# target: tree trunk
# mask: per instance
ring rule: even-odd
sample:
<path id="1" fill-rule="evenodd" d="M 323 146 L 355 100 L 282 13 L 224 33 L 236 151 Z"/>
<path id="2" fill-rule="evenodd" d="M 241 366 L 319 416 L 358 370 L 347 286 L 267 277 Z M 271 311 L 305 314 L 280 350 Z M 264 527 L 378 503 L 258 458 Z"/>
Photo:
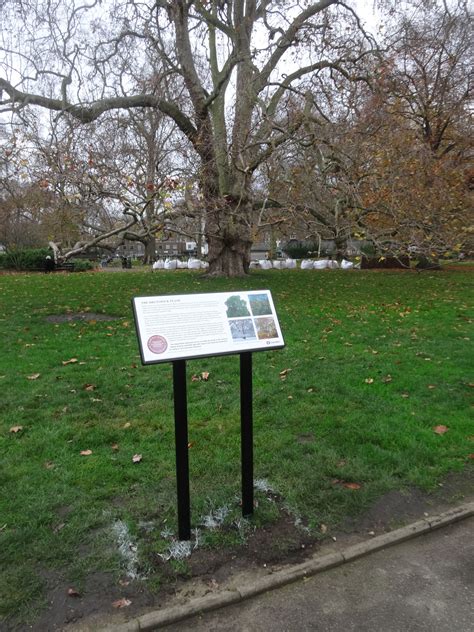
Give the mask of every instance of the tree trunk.
<path id="1" fill-rule="evenodd" d="M 225 200 L 214 201 L 214 210 L 208 212 L 206 227 L 206 237 L 209 249 L 208 254 L 209 265 L 208 276 L 217 276 L 240 277 L 244 276 L 248 273 L 250 261 L 250 251 L 252 243 L 251 236 L 251 208 L 249 204 L 226 196 Z"/>
<path id="2" fill-rule="evenodd" d="M 148 240 L 144 241 L 145 249 L 144 256 L 143 265 L 151 264 L 155 261 L 156 253 L 156 238 L 151 236 Z"/>
<path id="3" fill-rule="evenodd" d="M 345 253 L 347 249 L 347 237 L 341 236 L 336 235 L 334 240 L 335 244 L 336 254 L 335 252 L 336 259 L 339 263 L 343 260 Z"/>

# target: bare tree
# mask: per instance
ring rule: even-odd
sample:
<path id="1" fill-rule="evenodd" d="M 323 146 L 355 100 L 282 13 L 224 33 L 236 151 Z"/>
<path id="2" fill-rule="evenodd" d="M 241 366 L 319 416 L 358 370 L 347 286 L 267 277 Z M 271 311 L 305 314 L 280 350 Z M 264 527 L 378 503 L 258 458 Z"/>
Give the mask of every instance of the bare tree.
<path id="1" fill-rule="evenodd" d="M 373 92 L 359 102 L 355 127 L 361 161 L 365 171 L 361 197 L 365 210 L 365 229 L 381 249 L 404 251 L 408 249 L 432 258 L 462 250 L 472 250 L 472 137 L 470 133 L 472 113 L 472 26 L 466 3 L 460 0 L 452 3 L 429 3 L 408 16 L 404 12 L 398 17 L 387 38 L 387 54 L 372 82 Z"/>
<path id="2" fill-rule="evenodd" d="M 473 73 L 472 25 L 470 12 L 464 0 L 451 3 L 431 3 L 425 8 L 419 8 L 415 14 L 402 13 L 387 38 L 386 47 L 389 52 L 381 74 L 378 90 L 382 92 L 386 109 L 406 118 L 417 131 L 419 139 L 438 157 L 449 152 L 454 151 L 468 130 L 466 126 L 472 106 Z"/>
<path id="3" fill-rule="evenodd" d="M 147 108 L 139 111 L 106 113 L 100 120 L 85 126 L 71 118 L 39 117 L 30 110 L 22 110 L 12 136 L 4 142 L 5 187 L 2 203 L 2 226 L 11 233 L 15 226 L 21 232 L 28 220 L 29 232 L 44 244 L 49 240 L 59 259 L 65 260 L 98 245 L 113 252 L 125 239 L 143 242 L 146 249 L 145 263 L 155 258 L 155 235 L 178 212 L 170 209 L 169 196 L 174 196 L 179 183 L 173 176 L 177 170 L 173 162 L 178 153 L 171 122 L 158 111 Z M 21 240 L 26 243 L 24 231 Z M 184 163 L 180 159 L 180 171 Z"/>
<path id="4" fill-rule="evenodd" d="M 20 18 L 24 20 L 21 51 L 16 40 L 5 42 L 5 61 L 0 85 L 4 107 L 18 109 L 27 106 L 38 106 L 71 116 L 88 125 L 108 111 L 118 109 L 152 108 L 171 118 L 192 147 L 199 166 L 198 178 L 205 212 L 205 228 L 209 249 L 210 274 L 242 275 L 247 272 L 251 242 L 253 210 L 258 203 L 252 189 L 253 177 L 258 167 L 280 146 L 287 142 L 317 105 L 312 96 L 310 83 L 323 74 L 356 77 L 358 62 L 371 46 L 353 10 L 341 0 L 285 3 L 278 0 L 166 1 L 100 3 L 94 0 L 88 4 L 18 1 L 4 3 L 20 16 L 12 16 L 12 30 Z M 305 108 L 294 110 L 289 106 L 294 95 L 305 101 Z M 173 100 L 170 91 L 170 80 L 181 89 L 179 100 Z M 145 81 L 138 87 L 137 72 Z"/>
<path id="5" fill-rule="evenodd" d="M 334 240 L 340 251 L 349 236 L 370 239 L 381 255 L 414 253 L 432 258 L 472 250 L 472 138 L 469 131 L 472 114 L 471 73 L 472 63 L 471 26 L 465 3 L 461 1 L 456 3 L 428 3 L 408 12 L 406 3 L 395 13 L 386 38 L 384 53 L 380 52 L 377 60 L 366 60 L 369 82 L 357 84 L 339 81 L 338 100 L 327 86 L 319 95 L 329 94 L 331 104 L 323 110 L 323 122 L 311 121 L 311 128 L 288 153 L 273 188 L 281 202 L 286 198 L 287 209 L 304 209 L 297 216 L 310 238 L 313 233 Z M 330 102 L 319 96 L 318 105 Z"/>

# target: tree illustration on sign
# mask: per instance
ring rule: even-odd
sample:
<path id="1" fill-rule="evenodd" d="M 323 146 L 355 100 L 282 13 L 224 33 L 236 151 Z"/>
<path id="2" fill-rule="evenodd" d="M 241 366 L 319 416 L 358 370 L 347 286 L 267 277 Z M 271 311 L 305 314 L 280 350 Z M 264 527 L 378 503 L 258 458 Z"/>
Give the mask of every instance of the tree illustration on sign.
<path id="1" fill-rule="evenodd" d="M 227 317 L 230 318 L 241 317 L 246 316 L 250 316 L 246 303 L 240 296 L 236 295 L 228 298 L 225 303 L 227 307 Z"/>

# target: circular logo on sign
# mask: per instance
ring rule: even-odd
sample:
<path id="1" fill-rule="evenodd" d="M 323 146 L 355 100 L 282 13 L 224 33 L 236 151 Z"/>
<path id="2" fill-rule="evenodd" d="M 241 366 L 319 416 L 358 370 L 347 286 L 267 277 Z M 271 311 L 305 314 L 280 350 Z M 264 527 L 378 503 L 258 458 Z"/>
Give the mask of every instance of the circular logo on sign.
<path id="1" fill-rule="evenodd" d="M 150 351 L 155 354 L 160 354 L 164 353 L 167 349 L 168 345 L 167 340 L 163 336 L 159 335 L 153 335 L 147 340 L 147 345 Z"/>

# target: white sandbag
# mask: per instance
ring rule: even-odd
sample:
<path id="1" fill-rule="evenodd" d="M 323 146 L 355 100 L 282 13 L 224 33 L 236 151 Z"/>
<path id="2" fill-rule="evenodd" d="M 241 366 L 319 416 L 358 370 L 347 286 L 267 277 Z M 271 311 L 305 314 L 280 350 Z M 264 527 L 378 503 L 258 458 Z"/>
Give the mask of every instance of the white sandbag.
<path id="1" fill-rule="evenodd" d="M 176 259 L 171 259 L 167 258 L 164 263 L 164 269 L 167 270 L 175 270 L 177 269 L 177 265 L 178 263 Z"/>
<path id="2" fill-rule="evenodd" d="M 252 269 L 257 269 L 259 267 L 259 263 L 256 261 L 252 260 L 251 262 L 250 260 L 249 268 Z"/>
<path id="3" fill-rule="evenodd" d="M 301 262 L 301 269 L 313 269 L 313 262 L 314 261 L 310 260 L 303 259 Z"/>
<path id="4" fill-rule="evenodd" d="M 209 262 L 205 261 L 201 261 L 200 264 L 201 262 L 201 267 L 202 269 L 206 269 L 209 268 Z"/>
<path id="5" fill-rule="evenodd" d="M 351 269 L 354 267 L 354 263 L 350 261 L 343 259 L 341 262 L 341 268 L 344 269 Z"/>
<path id="6" fill-rule="evenodd" d="M 162 260 L 158 260 L 153 263 L 152 268 L 154 270 L 160 270 L 164 268 L 164 261 Z"/>
<path id="7" fill-rule="evenodd" d="M 285 267 L 288 269 L 294 269 L 297 267 L 296 262 L 296 260 L 288 258 L 285 262 Z"/>
<path id="8" fill-rule="evenodd" d="M 330 269 L 338 269 L 339 267 L 339 263 L 335 260 L 329 260 L 328 263 L 327 267 Z"/>
<path id="9" fill-rule="evenodd" d="M 286 262 L 283 260 L 273 260 L 272 264 L 274 269 L 285 269 L 286 267 Z"/>
<path id="10" fill-rule="evenodd" d="M 191 258 L 188 261 L 187 265 L 189 269 L 195 269 L 193 270 L 200 269 L 201 269 L 201 262 L 199 259 Z"/>
<path id="11" fill-rule="evenodd" d="M 260 267 L 263 269 L 270 269 L 272 268 L 272 264 L 271 261 L 267 260 L 259 260 Z"/>
<path id="12" fill-rule="evenodd" d="M 328 266 L 329 260 L 315 260 L 313 265 L 314 269 L 319 269 L 317 270 L 326 269 Z"/>
<path id="13" fill-rule="evenodd" d="M 177 264 L 177 268 L 180 269 L 187 269 L 188 267 L 188 262 L 186 261 L 179 261 L 178 259 Z"/>

